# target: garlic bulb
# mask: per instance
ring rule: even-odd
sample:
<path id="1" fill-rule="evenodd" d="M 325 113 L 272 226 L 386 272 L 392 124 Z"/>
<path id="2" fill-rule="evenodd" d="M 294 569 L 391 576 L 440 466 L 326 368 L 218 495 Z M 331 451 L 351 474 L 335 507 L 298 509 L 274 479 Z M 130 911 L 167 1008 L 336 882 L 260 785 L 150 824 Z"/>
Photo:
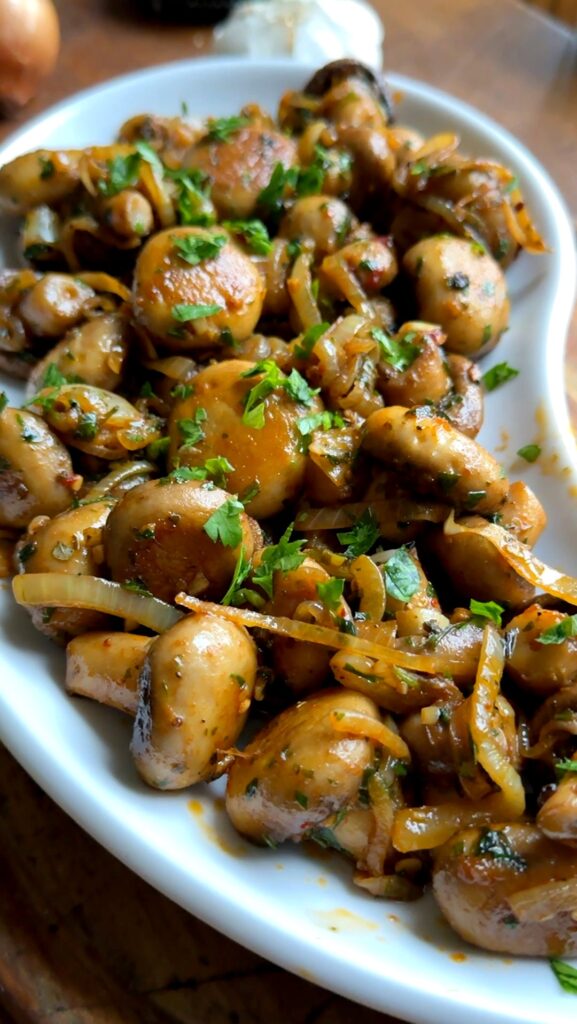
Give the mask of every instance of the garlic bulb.
<path id="1" fill-rule="evenodd" d="M 215 50 L 220 53 L 243 54 L 252 57 L 291 56 L 304 63 L 318 64 L 344 57 L 354 57 L 377 69 L 382 68 L 383 25 L 373 8 L 363 0 L 243 0 L 215 33 Z"/>

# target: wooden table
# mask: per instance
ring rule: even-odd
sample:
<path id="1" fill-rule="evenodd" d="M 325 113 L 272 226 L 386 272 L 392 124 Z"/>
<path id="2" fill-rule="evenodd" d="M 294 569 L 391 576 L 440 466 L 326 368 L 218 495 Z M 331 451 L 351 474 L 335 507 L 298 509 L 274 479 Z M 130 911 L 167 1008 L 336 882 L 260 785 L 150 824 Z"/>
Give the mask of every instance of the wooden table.
<path id="1" fill-rule="evenodd" d="M 213 931 L 147 886 L 82 832 L 27 776 L 6 751 L 0 749 L 0 1020 L 17 1024 L 294 1024 L 386 1024 L 387 1017 L 358 1007 L 268 963 Z M 427 80 L 477 105 L 520 136 L 546 165 L 563 190 L 573 216 L 577 219 L 577 39 L 569 30 L 510 0 L 373 0 L 387 26 L 386 63 L 393 69 Z M 209 51 L 210 31 L 163 26 L 138 14 L 143 5 L 110 0 L 58 0 L 64 40 L 58 70 L 33 104 L 12 121 L 0 123 L 0 138 L 51 103 L 79 89 L 128 70 Z M 569 392 L 577 393 L 577 330 L 569 347 Z"/>

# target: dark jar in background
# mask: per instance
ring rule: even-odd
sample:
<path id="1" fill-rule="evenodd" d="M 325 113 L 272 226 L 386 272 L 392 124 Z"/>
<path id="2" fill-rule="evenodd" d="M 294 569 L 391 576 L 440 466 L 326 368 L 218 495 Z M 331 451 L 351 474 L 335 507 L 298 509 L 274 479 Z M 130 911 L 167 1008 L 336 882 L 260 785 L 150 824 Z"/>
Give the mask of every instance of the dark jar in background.
<path id="1" fill-rule="evenodd" d="M 147 0 L 148 7 L 153 14 L 172 22 L 180 22 L 189 24 L 208 25 L 215 24 L 227 17 L 238 0 Z"/>

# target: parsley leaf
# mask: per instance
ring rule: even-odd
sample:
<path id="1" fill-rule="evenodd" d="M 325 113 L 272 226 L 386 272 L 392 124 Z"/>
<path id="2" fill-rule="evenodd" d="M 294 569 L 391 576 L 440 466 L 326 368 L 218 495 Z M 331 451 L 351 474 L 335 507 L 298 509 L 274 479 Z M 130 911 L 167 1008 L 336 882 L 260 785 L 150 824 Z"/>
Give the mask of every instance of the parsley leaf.
<path id="1" fill-rule="evenodd" d="M 527 869 L 527 863 L 525 859 L 515 852 L 505 832 L 500 830 L 485 828 L 482 832 L 475 848 L 474 853 L 478 856 L 482 856 L 487 855 L 496 860 L 502 860 L 518 870 L 523 871 Z"/>
<path id="2" fill-rule="evenodd" d="M 421 349 L 416 345 L 412 343 L 412 339 L 416 336 L 416 332 L 409 331 L 406 335 L 398 340 L 388 335 L 379 328 L 374 328 L 370 331 L 373 338 L 379 345 L 381 359 L 388 363 L 395 369 L 402 372 L 409 368 L 415 360 L 421 353 Z"/>
<path id="3" fill-rule="evenodd" d="M 160 485 L 164 485 L 172 483 L 182 483 L 195 480 L 205 480 L 207 476 L 207 471 L 202 467 L 179 466 L 174 469 L 165 477 L 158 481 Z"/>
<path id="4" fill-rule="evenodd" d="M 241 237 L 252 252 L 259 255 L 268 255 L 272 250 L 273 246 L 266 227 L 262 221 L 257 219 L 243 220 L 223 221 L 223 227 L 227 228 L 232 233 Z"/>
<path id="5" fill-rule="evenodd" d="M 554 766 L 557 773 L 561 775 L 568 773 L 573 773 L 577 772 L 577 760 L 566 758 L 568 759 L 562 759 L 557 761 Z"/>
<path id="6" fill-rule="evenodd" d="M 230 547 L 236 547 L 242 542 L 243 534 L 240 516 L 244 509 L 243 505 L 237 498 L 231 498 L 224 502 L 209 518 L 203 526 L 204 532 L 215 542 L 219 541 L 224 545 Z"/>
<path id="7" fill-rule="evenodd" d="M 408 602 L 420 588 L 420 578 L 418 570 L 415 564 L 404 546 L 393 552 L 393 553 L 384 566 L 385 581 L 387 590 L 393 598 L 404 603 Z"/>
<path id="8" fill-rule="evenodd" d="M 252 581 L 262 589 L 269 598 L 273 598 L 273 574 L 278 571 L 285 573 L 299 568 L 305 559 L 302 549 L 306 542 L 304 539 L 294 541 L 290 539 L 295 525 L 290 523 L 276 545 L 269 545 L 263 551 L 258 565 L 253 574 Z"/>
<path id="9" fill-rule="evenodd" d="M 538 444 L 529 444 L 521 448 L 515 453 L 529 463 L 534 463 L 540 455 L 542 450 Z"/>
<path id="10" fill-rule="evenodd" d="M 265 400 L 275 389 L 284 389 L 293 400 L 301 404 L 309 405 L 317 391 L 310 388 L 307 382 L 294 368 L 288 378 L 273 360 L 267 359 L 256 363 L 254 367 L 242 374 L 242 378 L 248 378 L 262 374 L 262 378 L 247 394 L 245 398 L 245 406 L 242 421 L 245 425 L 255 429 L 263 429 L 265 422 Z"/>
<path id="11" fill-rule="evenodd" d="M 491 621 L 500 627 L 502 614 L 504 611 L 504 607 L 494 601 L 482 602 L 475 599 L 470 599 L 469 609 L 474 616 L 480 617 Z"/>
<path id="12" fill-rule="evenodd" d="M 264 401 L 277 387 L 281 386 L 286 378 L 284 374 L 273 360 L 264 360 L 257 363 L 250 370 L 243 373 L 242 377 L 246 378 L 263 374 L 263 378 L 246 394 L 245 405 L 242 421 L 245 425 L 255 429 L 262 429 L 265 423 L 264 414 Z"/>
<path id="13" fill-rule="evenodd" d="M 545 630 L 537 640 L 538 643 L 546 645 L 555 645 L 563 643 L 565 639 L 572 637 L 577 636 L 577 613 L 564 618 L 555 625 Z"/>
<path id="14" fill-rule="evenodd" d="M 344 849 L 336 837 L 332 829 L 327 826 L 318 826 L 309 829 L 303 834 L 302 838 L 306 840 L 311 840 L 318 844 L 321 848 L 326 849 L 335 850 L 341 853 L 345 853 Z"/>
<path id="15" fill-rule="evenodd" d="M 140 140 L 135 143 L 135 148 L 142 159 L 151 166 L 154 172 L 160 177 L 162 177 L 164 173 L 164 166 L 158 154 L 150 144 L 143 140 Z"/>
<path id="16" fill-rule="evenodd" d="M 371 508 L 367 508 L 357 522 L 350 530 L 337 533 L 338 541 L 347 546 L 343 554 L 349 558 L 357 557 L 368 552 L 380 537 L 380 531 L 376 518 Z"/>
<path id="17" fill-rule="evenodd" d="M 328 611 L 336 613 L 339 609 L 344 590 L 345 581 L 341 578 L 334 577 L 327 581 L 317 583 L 316 587 L 318 595 Z"/>
<path id="18" fill-rule="evenodd" d="M 40 171 L 39 176 L 41 180 L 45 180 L 54 176 L 55 172 L 55 167 L 54 162 L 50 159 L 40 155 L 38 158 L 40 166 Z"/>
<path id="19" fill-rule="evenodd" d="M 283 202 L 284 194 L 287 188 L 294 189 L 298 178 L 298 168 L 286 168 L 279 162 L 275 166 L 268 184 L 258 195 L 258 205 L 264 213 L 273 218 L 278 218 L 283 211 Z"/>
<path id="20" fill-rule="evenodd" d="M 318 339 L 329 329 L 330 325 L 327 321 L 320 324 L 314 324 L 305 331 L 299 343 L 294 345 L 294 353 L 297 358 L 303 359 L 307 359 L 310 355 Z"/>
<path id="21" fill-rule="evenodd" d="M 228 589 L 222 599 L 220 604 L 227 605 L 234 605 L 245 600 L 246 591 L 242 590 L 242 584 L 250 573 L 252 565 L 251 560 L 246 557 L 244 546 L 242 544 L 239 554 L 232 579 Z"/>
<path id="22" fill-rule="evenodd" d="M 106 197 L 113 197 L 125 189 L 133 186 L 137 183 L 139 176 L 141 157 L 140 153 L 135 152 L 124 156 L 117 156 L 107 162 L 107 177 L 99 179 L 97 183 L 98 190 Z"/>
<path id="23" fill-rule="evenodd" d="M 210 304 L 206 305 L 196 304 L 177 304 L 173 306 L 171 311 L 173 319 L 181 323 L 192 321 L 202 318 L 209 317 L 223 311 L 224 307 L 218 304 Z"/>
<path id="24" fill-rule="evenodd" d="M 219 487 L 226 487 L 228 473 L 229 474 L 234 471 L 234 467 L 226 457 L 218 455 L 205 461 L 204 466 L 207 476 Z"/>
<path id="25" fill-rule="evenodd" d="M 228 141 L 231 135 L 242 128 L 247 126 L 250 122 L 248 118 L 243 116 L 233 116 L 209 120 L 206 138 L 211 141 Z"/>
<path id="26" fill-rule="evenodd" d="M 549 961 L 552 969 L 560 985 L 566 992 L 577 995 L 577 968 L 556 957 L 552 957 Z"/>
<path id="27" fill-rule="evenodd" d="M 4 391 L 0 391 L 0 415 L 8 405 L 8 397 Z"/>
<path id="28" fill-rule="evenodd" d="M 177 421 L 177 427 L 182 438 L 181 447 L 192 447 L 205 438 L 205 434 L 202 428 L 201 424 L 205 422 L 207 418 L 207 411 L 203 408 L 196 409 L 192 418 L 184 418 Z"/>
<path id="29" fill-rule="evenodd" d="M 502 362 L 492 367 L 483 374 L 481 379 L 487 392 L 491 392 L 503 384 L 519 375 L 520 371 L 512 367 L 506 362 Z"/>
<path id="30" fill-rule="evenodd" d="M 138 578 L 122 581 L 121 586 L 128 591 L 134 592 L 143 596 L 149 597 L 153 596 L 142 580 Z"/>
<path id="31" fill-rule="evenodd" d="M 325 431 L 334 428 L 338 429 L 344 427 L 344 421 L 340 415 L 326 409 L 325 411 L 300 418 L 297 422 L 297 428 L 299 432 L 305 439 L 310 437 L 315 431 L 321 430 Z"/>
<path id="32" fill-rule="evenodd" d="M 292 369 L 288 378 L 283 382 L 283 386 L 288 395 L 296 402 L 305 405 L 310 405 L 314 397 L 318 393 L 320 389 L 311 389 L 304 377 L 295 369 Z"/>
<path id="33" fill-rule="evenodd" d="M 181 169 L 176 170 L 165 168 L 164 175 L 174 181 L 178 190 L 177 201 L 177 210 L 180 224 L 187 225 L 209 226 L 214 223 L 216 219 L 215 212 L 209 197 L 206 176 L 198 170 L 192 169 L 188 171 Z"/>
<path id="34" fill-rule="evenodd" d="M 172 236 L 171 240 L 180 257 L 191 266 L 195 266 L 205 260 L 216 258 L 227 241 L 226 235 L 202 235 Z"/>

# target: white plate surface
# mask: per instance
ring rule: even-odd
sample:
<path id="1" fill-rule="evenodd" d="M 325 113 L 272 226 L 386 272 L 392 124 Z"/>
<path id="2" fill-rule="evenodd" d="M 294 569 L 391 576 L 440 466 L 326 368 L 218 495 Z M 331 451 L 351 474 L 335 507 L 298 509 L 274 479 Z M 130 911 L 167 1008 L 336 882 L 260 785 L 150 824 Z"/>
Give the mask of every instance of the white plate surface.
<path id="1" fill-rule="evenodd" d="M 238 941 L 291 970 L 355 1000 L 421 1024 L 465 1021 L 469 1024 L 568 1024 L 577 1020 L 577 999 L 561 991 L 547 964 L 488 955 L 462 944 L 444 923 L 429 899 L 407 906 L 373 900 L 352 887 L 350 868 L 335 856 L 311 857 L 296 849 L 258 851 L 238 837 L 226 820 L 221 803 L 222 784 L 177 794 L 161 794 L 145 788 L 136 777 L 128 751 L 129 723 L 111 710 L 65 697 L 62 687 L 63 655 L 31 628 L 27 616 L 1 593 L 3 634 L 0 640 L 0 736 L 26 769 L 77 822 L 137 873 L 184 907 Z M 563 351 L 575 288 L 575 259 L 571 224 L 555 186 L 527 150 L 498 126 L 469 107 L 421 83 L 390 74 L 390 83 L 404 93 L 399 118 L 426 133 L 457 129 L 471 154 L 495 156 L 516 171 L 538 225 L 552 248 L 552 254 L 538 258 L 522 255 L 508 273 L 513 313 L 509 332 L 484 367 L 506 359 L 521 371 L 518 378 L 488 396 L 482 442 L 499 456 L 512 477 L 523 476 L 536 490 L 547 509 L 551 523 L 537 549 L 543 558 L 576 573 L 577 459 L 564 401 Z M 62 103 L 18 132 L 0 150 L 0 163 L 32 148 L 58 146 L 78 147 L 112 140 L 123 119 L 144 111 L 173 116 L 185 99 L 193 116 L 234 114 L 247 101 L 256 101 L 273 112 L 284 89 L 303 85 L 308 71 L 286 60 L 254 63 L 224 60 L 183 62 L 124 77 Z M 14 224 L 0 225 L 0 265 L 13 261 Z M 542 445 L 543 455 L 533 467 L 519 461 L 515 450 L 533 441 Z"/>

